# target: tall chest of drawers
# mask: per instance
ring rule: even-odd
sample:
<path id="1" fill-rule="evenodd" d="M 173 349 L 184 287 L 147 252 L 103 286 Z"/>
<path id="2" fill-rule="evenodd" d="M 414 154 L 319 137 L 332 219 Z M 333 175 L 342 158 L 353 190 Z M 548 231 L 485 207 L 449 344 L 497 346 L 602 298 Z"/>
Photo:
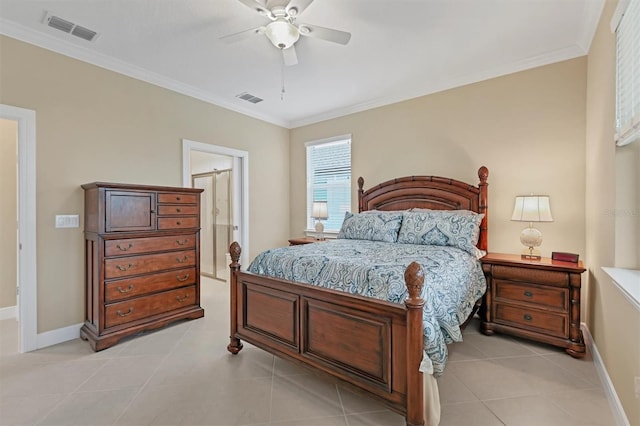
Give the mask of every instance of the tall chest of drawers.
<path id="1" fill-rule="evenodd" d="M 582 262 L 576 263 L 557 261 L 546 258 L 537 261 L 523 260 L 517 255 L 490 253 L 481 259 L 488 286 L 484 301 L 481 330 L 484 334 L 491 335 L 496 331 L 543 342 L 565 348 L 566 353 L 578 358 L 585 356 L 585 345 L 580 325 L 581 275 L 585 270 Z"/>
<path id="2" fill-rule="evenodd" d="M 200 305 L 200 195 L 203 189 L 165 187 L 95 182 L 81 186 L 85 191 L 85 322 L 80 332 L 81 338 L 88 340 L 95 352 L 110 347 L 126 336 L 161 327 L 176 320 L 200 318 L 205 314 Z"/>

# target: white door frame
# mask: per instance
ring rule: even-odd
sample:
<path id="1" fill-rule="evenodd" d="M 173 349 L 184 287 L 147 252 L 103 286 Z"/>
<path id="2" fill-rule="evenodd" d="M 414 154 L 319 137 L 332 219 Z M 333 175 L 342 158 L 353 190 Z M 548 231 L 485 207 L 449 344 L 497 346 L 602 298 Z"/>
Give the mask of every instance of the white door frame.
<path id="1" fill-rule="evenodd" d="M 18 132 L 18 229 L 19 235 L 18 268 L 19 292 L 17 312 L 20 329 L 20 353 L 27 352 L 37 349 L 37 291 L 36 228 L 36 111 L 0 104 L 0 117 L 17 122 Z"/>
<path id="2" fill-rule="evenodd" d="M 239 241 L 242 251 L 240 263 L 244 265 L 248 265 L 249 245 L 249 190 L 248 192 L 249 174 L 249 154 L 245 151 L 198 142 L 185 139 L 182 139 L 183 187 L 191 187 L 191 178 L 190 151 L 197 151 L 233 157 L 233 168 L 232 172 L 233 190 L 233 218 L 234 226 L 238 226 L 239 230 L 234 228 L 233 235 L 234 241 Z"/>

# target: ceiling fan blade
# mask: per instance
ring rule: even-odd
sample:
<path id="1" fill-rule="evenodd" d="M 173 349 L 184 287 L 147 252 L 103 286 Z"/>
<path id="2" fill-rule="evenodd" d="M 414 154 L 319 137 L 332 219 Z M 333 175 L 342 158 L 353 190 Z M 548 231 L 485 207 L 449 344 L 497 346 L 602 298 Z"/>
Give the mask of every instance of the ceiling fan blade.
<path id="1" fill-rule="evenodd" d="M 291 0 L 287 6 L 286 5 L 286 10 L 289 15 L 293 17 L 298 17 L 314 0 Z"/>
<path id="2" fill-rule="evenodd" d="M 333 29 L 307 24 L 300 24 L 298 28 L 301 35 L 309 37 L 317 38 L 345 45 L 348 43 L 351 37 L 351 33 Z"/>
<path id="3" fill-rule="evenodd" d="M 261 3 L 256 0 L 237 0 L 239 1 L 248 7 L 260 14 L 265 16 L 269 16 L 270 15 L 270 11 L 264 7 Z"/>
<path id="4" fill-rule="evenodd" d="M 261 25 L 261 27 L 254 28 L 236 33 L 227 35 L 219 38 L 222 41 L 226 43 L 234 43 L 243 40 L 252 36 L 256 34 L 260 34 L 264 33 L 265 27 Z"/>
<path id="5" fill-rule="evenodd" d="M 291 47 L 282 50 L 284 64 L 287 66 L 292 66 L 298 64 L 297 55 L 295 50 L 295 46 L 292 45 Z"/>

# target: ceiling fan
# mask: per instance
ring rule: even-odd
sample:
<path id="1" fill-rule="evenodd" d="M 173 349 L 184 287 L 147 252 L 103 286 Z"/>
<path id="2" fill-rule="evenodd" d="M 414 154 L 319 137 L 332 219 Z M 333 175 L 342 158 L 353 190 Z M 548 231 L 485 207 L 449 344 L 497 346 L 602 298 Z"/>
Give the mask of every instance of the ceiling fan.
<path id="1" fill-rule="evenodd" d="M 264 34 L 274 46 L 282 51 L 285 65 L 290 66 L 298 63 L 294 44 L 299 40 L 300 35 L 310 37 L 317 38 L 344 45 L 348 43 L 351 37 L 349 32 L 307 24 L 295 24 L 296 19 L 314 0 L 267 0 L 263 3 L 258 0 L 237 0 L 272 21 L 268 24 L 221 37 L 220 40 L 229 43 L 240 41 L 255 34 Z"/>

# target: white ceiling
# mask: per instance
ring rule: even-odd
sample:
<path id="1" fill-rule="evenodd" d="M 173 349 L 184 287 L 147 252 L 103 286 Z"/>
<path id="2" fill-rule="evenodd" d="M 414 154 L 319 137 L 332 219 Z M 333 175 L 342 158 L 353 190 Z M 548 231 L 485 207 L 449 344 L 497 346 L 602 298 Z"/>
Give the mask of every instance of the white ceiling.
<path id="1" fill-rule="evenodd" d="M 295 23 L 307 23 L 352 32 L 351 40 L 346 46 L 303 36 L 296 45 L 299 65 L 284 68 L 285 96 L 281 101 L 282 55 L 262 34 L 232 44 L 220 42 L 219 37 L 269 23 L 268 19 L 235 0 L 0 0 L 0 33 L 25 41 L 279 125 L 291 128 L 546 64 L 587 54 L 605 0 L 315 0 L 299 17 Z M 43 22 L 46 11 L 100 33 L 96 41 L 88 42 L 47 26 Z M 244 91 L 261 98 L 263 102 L 252 104 L 235 97 Z"/>

